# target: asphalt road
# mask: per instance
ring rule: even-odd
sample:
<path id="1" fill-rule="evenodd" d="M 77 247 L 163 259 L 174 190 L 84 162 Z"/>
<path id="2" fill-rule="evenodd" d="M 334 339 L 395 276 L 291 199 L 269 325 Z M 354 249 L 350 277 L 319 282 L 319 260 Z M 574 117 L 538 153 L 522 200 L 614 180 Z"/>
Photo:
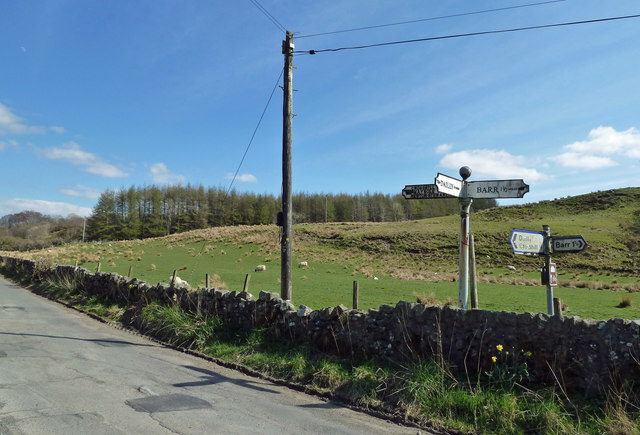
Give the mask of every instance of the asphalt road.
<path id="1" fill-rule="evenodd" d="M 397 425 L 257 378 L 249 377 L 209 362 L 162 346 L 138 336 L 106 325 L 12 284 L 0 276 L 0 434 L 253 434 L 293 434 L 314 433 L 337 434 L 417 434 L 418 430 Z"/>

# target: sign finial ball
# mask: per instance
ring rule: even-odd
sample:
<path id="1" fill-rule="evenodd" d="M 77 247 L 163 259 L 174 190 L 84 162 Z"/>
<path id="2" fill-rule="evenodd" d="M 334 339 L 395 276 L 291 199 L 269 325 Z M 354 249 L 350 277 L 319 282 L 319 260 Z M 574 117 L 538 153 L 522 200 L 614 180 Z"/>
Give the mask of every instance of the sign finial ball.
<path id="1" fill-rule="evenodd" d="M 459 173 L 463 180 L 464 180 L 468 179 L 471 175 L 471 170 L 468 166 L 464 166 L 460 168 Z"/>

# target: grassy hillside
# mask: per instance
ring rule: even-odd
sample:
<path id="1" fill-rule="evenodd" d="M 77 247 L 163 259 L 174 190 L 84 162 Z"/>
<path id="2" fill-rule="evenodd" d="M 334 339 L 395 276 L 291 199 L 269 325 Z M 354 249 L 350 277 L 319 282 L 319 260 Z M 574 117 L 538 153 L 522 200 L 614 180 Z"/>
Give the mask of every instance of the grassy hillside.
<path id="1" fill-rule="evenodd" d="M 640 188 L 628 188 L 518 206 L 500 207 L 472 214 L 470 227 L 476 242 L 481 308 L 520 311 L 546 311 L 546 302 L 538 271 L 542 258 L 533 256 L 514 255 L 509 242 L 513 228 L 540 231 L 543 225 L 550 225 L 552 235 L 581 235 L 589 242 L 585 252 L 553 255 L 553 259 L 558 265 L 561 287 L 555 291 L 569 307 L 570 313 L 588 317 L 640 317 L 636 295 L 627 292 L 640 290 L 636 243 L 639 239 L 634 222 L 640 227 Z M 317 308 L 340 304 L 351 305 L 352 281 L 359 280 L 361 290 L 360 307 L 365 309 L 400 300 L 415 300 L 414 294 L 430 296 L 441 303 L 457 299 L 459 216 L 450 216 L 423 220 L 390 223 L 306 224 L 294 228 L 294 262 L 308 261 L 309 268 L 295 268 L 293 274 L 294 302 Z M 101 262 L 101 270 L 127 275 L 131 266 L 133 276 L 151 283 L 168 282 L 174 269 L 194 287 L 204 285 L 205 274 L 212 276 L 212 285 L 241 290 L 246 274 L 251 274 L 251 291 L 256 294 L 261 290 L 279 292 L 280 262 L 279 228 L 266 226 L 213 228 L 142 241 L 78 244 L 22 254 L 29 258 L 44 257 L 61 264 L 79 264 L 93 271 Z M 630 297 L 631 307 L 617 308 L 624 294 Z M 265 272 L 253 272 L 258 263 L 267 265 Z M 516 271 L 507 270 L 507 265 L 515 265 Z M 599 302 L 588 302 L 597 295 Z"/>

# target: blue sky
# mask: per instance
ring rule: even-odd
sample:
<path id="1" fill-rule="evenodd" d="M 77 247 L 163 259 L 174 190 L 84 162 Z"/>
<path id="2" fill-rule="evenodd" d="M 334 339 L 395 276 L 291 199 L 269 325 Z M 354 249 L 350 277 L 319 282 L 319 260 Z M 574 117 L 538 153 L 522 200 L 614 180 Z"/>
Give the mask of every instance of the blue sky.
<path id="1" fill-rule="evenodd" d="M 294 57 L 293 192 L 400 193 L 405 184 L 432 183 L 438 171 L 456 177 L 461 166 L 472 167 L 472 180 L 522 178 L 532 187 L 524 199 L 501 201 L 512 204 L 556 198 L 599 190 L 640 185 L 640 18 L 616 21 L 298 56 Z M 28 209 L 50 214 L 89 214 L 101 191 L 153 184 L 186 183 L 228 187 L 284 64 L 280 46 L 285 35 L 250 1 L 168 1 L 25 0 L 3 3 L 0 18 L 0 216 Z M 313 50 L 639 14 L 640 4 L 633 0 L 570 0 L 354 32 L 305 37 L 311 34 L 538 3 L 534 0 L 512 1 L 317 1 L 265 0 L 259 1 L 282 25 L 293 32 L 297 51 Z M 279 194 L 281 189 L 282 93 L 278 87 L 234 184 L 238 191 Z"/>

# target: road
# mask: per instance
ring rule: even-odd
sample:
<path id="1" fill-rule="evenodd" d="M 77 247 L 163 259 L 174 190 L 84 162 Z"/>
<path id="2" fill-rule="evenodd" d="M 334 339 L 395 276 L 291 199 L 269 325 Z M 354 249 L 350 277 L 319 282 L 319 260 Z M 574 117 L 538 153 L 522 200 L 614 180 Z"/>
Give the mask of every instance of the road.
<path id="1" fill-rule="evenodd" d="M 418 430 L 397 425 L 260 379 L 247 376 L 201 359 L 162 346 L 138 336 L 106 325 L 12 284 L 0 276 L 0 434 L 253 434 L 290 434 L 313 433 L 338 434 L 417 434 Z"/>

